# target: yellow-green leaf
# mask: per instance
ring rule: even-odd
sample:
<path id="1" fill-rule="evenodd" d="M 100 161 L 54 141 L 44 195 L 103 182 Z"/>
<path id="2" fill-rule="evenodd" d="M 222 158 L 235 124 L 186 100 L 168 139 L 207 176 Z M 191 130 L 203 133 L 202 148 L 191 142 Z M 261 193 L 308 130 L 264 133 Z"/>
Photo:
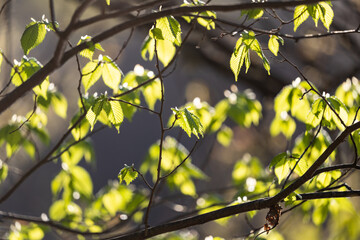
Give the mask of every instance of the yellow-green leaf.
<path id="1" fill-rule="evenodd" d="M 113 62 L 111 58 L 107 56 L 104 56 L 103 58 L 104 62 L 102 68 L 102 77 L 105 84 L 109 87 L 115 92 L 119 89 L 119 85 L 121 80 L 121 71 L 120 69 L 115 62 Z"/>
<path id="2" fill-rule="evenodd" d="M 305 5 L 300 5 L 296 7 L 294 13 L 294 33 L 300 25 L 305 21 L 307 20 L 307 19 L 310 15 L 308 11 L 308 7 Z"/>
<path id="3" fill-rule="evenodd" d="M 125 167 L 121 169 L 118 175 L 119 181 L 120 181 L 120 185 L 123 181 L 125 181 L 127 185 L 128 185 L 137 178 L 138 174 L 138 172 L 134 170 L 133 166 L 127 166 L 125 163 Z"/>
<path id="4" fill-rule="evenodd" d="M 21 44 L 25 54 L 26 55 L 33 49 L 41 43 L 42 43 L 45 38 L 46 34 L 46 27 L 44 23 L 40 22 L 33 22 L 28 25 L 27 25 L 25 30 L 22 35 L 21 40 Z"/>
<path id="5" fill-rule="evenodd" d="M 102 66 L 96 61 L 92 61 L 88 63 L 87 63 L 82 70 L 82 82 L 85 89 L 85 92 L 87 92 L 91 86 L 93 86 L 99 79 L 102 73 Z"/>
<path id="6" fill-rule="evenodd" d="M 163 38 L 166 40 L 170 41 L 170 42 L 179 46 L 180 46 L 181 42 L 181 28 L 179 23 L 175 18 L 171 16 L 167 16 L 156 20 L 156 28 L 160 29 L 162 33 Z"/>

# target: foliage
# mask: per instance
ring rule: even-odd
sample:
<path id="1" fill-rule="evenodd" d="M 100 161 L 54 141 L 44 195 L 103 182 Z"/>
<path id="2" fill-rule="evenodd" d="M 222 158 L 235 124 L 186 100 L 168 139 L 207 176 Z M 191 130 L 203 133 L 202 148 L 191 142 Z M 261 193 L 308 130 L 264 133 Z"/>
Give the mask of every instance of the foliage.
<path id="1" fill-rule="evenodd" d="M 11 239 L 41 239 L 52 231 L 62 237 L 83 239 L 90 235 L 92 239 L 111 236 L 122 238 L 123 232 L 132 237 L 162 239 L 198 239 L 198 234 L 183 229 L 179 234 L 171 232 L 213 220 L 225 227 L 240 213 L 246 212 L 247 219 L 253 218 L 259 209 L 270 208 L 263 230 L 255 229 L 248 236 L 260 239 L 285 239 L 280 233 L 274 230 L 279 223 L 280 214 L 273 216 L 271 210 L 280 203 L 290 211 L 298 206 L 304 217 L 319 226 L 327 221 L 334 225 L 330 234 L 335 239 L 356 239 L 360 236 L 359 221 L 355 207 L 349 199 L 336 197 L 335 195 L 356 196 L 358 191 L 353 191 L 345 181 L 352 168 L 358 170 L 358 154 L 360 154 L 358 117 L 360 85 L 356 78 L 346 80 L 334 92 L 322 94 L 298 67 L 281 54 L 281 48 L 288 45 L 289 34 L 281 34 L 281 26 L 292 23 L 294 33 L 311 16 L 317 28 L 319 19 L 329 33 L 334 16 L 332 3 L 311 1 L 311 4 L 282 2 L 282 6 L 292 10 L 290 21 L 283 21 L 275 12 L 269 13 L 266 3 L 254 3 L 252 7 L 245 5 L 234 5 L 234 10 L 240 10 L 243 21 L 240 34 L 233 30 L 228 32 L 220 25 L 221 38 L 228 34 L 234 44 L 228 64 L 237 82 L 242 76 L 241 70 L 245 64 L 245 74 L 250 68 L 251 60 L 269 75 L 273 57 L 289 63 L 301 75 L 290 84 L 283 87 L 274 98 L 273 107 L 274 115 L 268 128 L 272 139 L 284 139 L 287 149 L 273 154 L 268 164 L 257 156 L 246 153 L 231 166 L 231 176 L 210 175 L 201 168 L 196 155 L 197 143 L 213 138 L 215 147 L 229 148 L 237 143 L 239 131 L 244 129 L 256 131 L 266 125 L 262 118 L 267 107 L 263 99 L 257 99 L 252 89 L 240 90 L 233 84 L 214 105 L 197 98 L 180 106 L 168 107 L 165 103 L 165 72 L 176 60 L 189 35 L 194 28 L 198 27 L 207 34 L 218 29 L 219 24 L 240 26 L 221 19 L 215 10 L 222 8 L 197 0 L 173 6 L 143 5 L 136 9 L 141 23 L 129 20 L 93 37 L 84 34 L 74 47 L 69 40 L 70 33 L 92 21 L 96 22 L 103 18 L 112 18 L 112 12 L 79 21 L 82 9 L 87 7 L 86 1 L 81 4 L 66 28 L 58 24 L 52 11 L 51 22 L 43 16 L 41 21 L 32 20 L 25 28 L 20 40 L 24 55 L 20 61 L 14 60 L 13 66 L 0 49 L 0 67 L 9 67 L 9 84 L 2 89 L 1 94 L 12 84 L 15 90 L 25 88 L 32 92 L 34 108 L 26 114 L 15 113 L 0 129 L 0 147 L 6 152 L 0 161 L 0 184 L 6 184 L 12 171 L 12 158 L 25 155 L 37 161 L 1 199 L 0 203 L 8 198 L 23 181 L 45 163 L 56 162 L 62 167 L 51 181 L 52 203 L 48 212 L 39 219 L 0 212 L 0 218 L 16 219 L 3 237 Z M 95 163 L 95 152 L 90 137 L 106 127 L 113 128 L 120 134 L 140 110 L 158 117 L 160 138 L 148 148 L 148 152 L 138 168 L 132 162 L 118 170 L 118 180 L 111 181 L 96 194 L 90 173 L 84 164 Z M 112 59 L 112 52 L 104 49 L 100 43 L 125 28 L 130 29 L 147 23 L 151 24 L 138 54 L 146 61 L 155 61 L 155 70 L 151 71 L 136 63 L 132 71 L 124 74 L 117 62 L 123 49 Z M 177 199 L 185 197 L 191 202 L 192 209 L 174 203 L 174 211 L 188 210 L 190 217 L 171 222 L 168 230 L 166 224 L 151 228 L 150 208 L 168 201 L 160 192 L 164 188 Z M 56 87 L 51 73 L 64 65 L 68 58 L 75 58 L 79 75 L 76 103 L 70 102 L 66 93 Z M 40 50 L 48 32 L 59 37 L 59 45 L 52 60 L 44 65 L 33 54 L 35 48 Z M 215 178 L 225 178 L 232 183 L 230 194 L 201 192 L 198 187 L 199 182 L 207 186 Z M 47 126 L 52 117 L 50 109 L 68 125 L 59 141 L 49 133 Z M 282 22 L 277 30 L 256 29 L 251 26 L 258 21 L 267 21 L 268 16 Z M 349 143 L 346 150 L 355 156 L 353 162 L 339 161 L 344 155 L 338 145 L 347 139 Z M 39 145 L 47 148 L 47 155 L 39 154 Z M 115 1 L 105 0 L 104 5 L 112 7 Z M 182 141 L 181 133 L 185 133 L 189 141 Z M 181 225 L 198 218 L 196 223 Z M 204 239 L 223 239 L 218 237 L 209 236 Z M 142 9 L 153 10 L 143 15 Z M 176 131 L 180 131 L 179 138 L 174 137 Z M 133 35 L 132 30 L 124 48 Z M 129 231 L 128 225 L 138 229 Z M 173 115 L 166 115 L 171 108 Z M 12 94 L 1 96 L 7 99 Z M 64 47 L 68 41 L 70 48 Z M 273 56 L 266 56 L 269 51 Z M 269 235 L 261 234 L 270 231 Z"/>

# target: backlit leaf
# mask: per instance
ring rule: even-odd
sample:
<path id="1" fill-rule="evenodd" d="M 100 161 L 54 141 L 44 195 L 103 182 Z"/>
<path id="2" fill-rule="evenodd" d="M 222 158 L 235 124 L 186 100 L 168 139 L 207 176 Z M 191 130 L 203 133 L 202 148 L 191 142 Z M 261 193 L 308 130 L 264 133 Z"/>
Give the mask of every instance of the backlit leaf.
<path id="1" fill-rule="evenodd" d="M 124 117 L 122 109 L 120 103 L 117 101 L 109 101 L 110 105 L 110 112 L 108 113 L 108 117 L 110 121 L 118 130 L 119 133 L 119 127 L 123 121 Z"/>
<path id="2" fill-rule="evenodd" d="M 320 11 L 320 18 L 323 24 L 327 29 L 328 31 L 330 30 L 330 26 L 332 22 L 334 17 L 334 13 L 330 4 L 329 6 L 329 3 L 325 2 L 319 2 L 318 7 L 319 5 Z"/>
<path id="3" fill-rule="evenodd" d="M 25 30 L 22 35 L 21 40 L 21 44 L 25 54 L 26 55 L 33 49 L 37 46 L 42 43 L 45 38 L 46 34 L 46 26 L 44 23 L 40 22 L 32 22 L 28 25 L 27 25 Z"/>
<path id="4" fill-rule="evenodd" d="M 193 134 L 198 138 L 199 138 L 199 133 L 202 137 L 203 135 L 203 127 L 198 117 L 192 113 L 186 108 L 180 110 L 172 108 L 173 111 L 177 118 L 178 119 L 176 123 L 187 133 L 190 138 L 192 133 Z"/>
<path id="5" fill-rule="evenodd" d="M 115 62 L 113 62 L 111 58 L 107 56 L 103 56 L 104 64 L 103 62 L 102 71 L 102 77 L 105 84 L 112 89 L 113 89 L 114 92 L 117 92 L 121 80 L 121 76 L 122 74 L 120 69 Z"/>
<path id="6" fill-rule="evenodd" d="M 156 20 L 156 28 L 160 29 L 162 33 L 162 37 L 166 40 L 176 45 L 180 46 L 181 42 L 181 28 L 179 23 L 175 18 L 171 16 L 167 16 Z"/>
<path id="7" fill-rule="evenodd" d="M 91 86 L 93 86 L 99 79 L 102 73 L 102 66 L 96 61 L 91 61 L 86 64 L 82 70 L 82 82 L 85 89 L 85 92 L 87 92 Z"/>
<path id="8" fill-rule="evenodd" d="M 282 38 L 275 35 L 271 35 L 271 36 L 268 42 L 268 47 L 271 52 L 276 56 L 277 56 L 279 49 L 280 44 L 278 43 L 281 42 L 283 46 L 284 42 L 284 40 Z"/>
<path id="9" fill-rule="evenodd" d="M 245 15 L 245 14 L 249 17 L 247 18 L 253 19 L 257 19 L 263 16 L 264 10 L 259 8 L 253 8 L 255 9 L 243 10 L 241 11 L 241 15 Z"/>
<path id="10" fill-rule="evenodd" d="M 222 144 L 222 145 L 226 147 L 230 145 L 233 136 L 233 132 L 232 129 L 226 126 L 224 126 L 217 134 L 217 141 Z"/>
<path id="11" fill-rule="evenodd" d="M 125 167 L 121 169 L 118 175 L 118 176 L 120 183 L 120 184 L 124 181 L 125 181 L 127 185 L 128 185 L 137 178 L 138 174 L 138 172 L 134 170 L 133 166 L 129 166 L 125 165 Z"/>
<path id="12" fill-rule="evenodd" d="M 84 168 L 77 166 L 73 166 L 70 170 L 72 178 L 72 180 L 71 182 L 73 186 L 74 190 L 75 190 L 83 195 L 88 198 L 92 195 L 93 187 L 91 178 L 89 174 Z"/>
<path id="13" fill-rule="evenodd" d="M 0 183 L 1 183 L 7 178 L 8 172 L 8 167 L 6 163 L 4 163 L 0 158 Z"/>
<path id="14" fill-rule="evenodd" d="M 310 15 L 308 11 L 308 7 L 305 5 L 300 5 L 296 7 L 294 13 L 294 33 L 297 29 Z"/>

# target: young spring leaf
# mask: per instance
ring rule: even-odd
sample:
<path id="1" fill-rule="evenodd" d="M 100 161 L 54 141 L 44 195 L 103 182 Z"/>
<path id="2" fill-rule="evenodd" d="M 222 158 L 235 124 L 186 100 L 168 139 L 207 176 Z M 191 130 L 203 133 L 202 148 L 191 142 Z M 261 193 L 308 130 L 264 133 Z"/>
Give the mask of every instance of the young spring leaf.
<path id="1" fill-rule="evenodd" d="M 98 117 L 103 109 L 103 107 L 106 101 L 107 101 L 106 98 L 102 97 L 101 97 L 97 99 L 95 103 L 88 111 L 86 115 L 86 118 L 90 124 L 91 128 L 91 132 L 92 131 L 94 126 L 96 122 Z"/>
<path id="2" fill-rule="evenodd" d="M 167 16 L 156 20 L 156 28 L 160 29 L 162 34 L 161 33 L 162 38 L 176 45 L 180 46 L 181 42 L 181 28 L 179 23 L 175 18 L 171 16 Z"/>
<path id="3" fill-rule="evenodd" d="M 223 126 L 217 134 L 217 141 L 221 144 L 226 147 L 229 146 L 233 137 L 233 133 L 232 129 L 226 126 Z"/>
<path id="4" fill-rule="evenodd" d="M 21 45 L 26 56 L 32 49 L 33 49 L 37 46 L 42 43 L 45 38 L 47 32 L 46 29 L 46 24 L 42 22 L 31 22 L 31 23 L 27 25 L 25 30 L 22 35 L 21 40 Z"/>
<path id="5" fill-rule="evenodd" d="M 290 160 L 288 155 L 289 154 L 285 152 L 280 154 L 279 154 L 273 158 L 270 164 L 269 168 L 270 168 L 274 167 L 274 171 L 276 176 L 277 176 L 279 185 L 285 178 L 286 178 L 290 171 Z"/>
<path id="6" fill-rule="evenodd" d="M 88 63 L 87 63 L 82 70 L 82 82 L 84 86 L 85 90 L 86 93 L 92 85 L 93 86 L 99 79 L 102 73 L 102 68 L 101 64 L 97 61 L 92 61 Z"/>
<path id="7" fill-rule="evenodd" d="M 265 68 L 270 76 L 270 65 L 267 59 L 262 50 L 259 42 L 255 37 L 255 33 L 252 31 L 244 31 L 241 35 L 237 42 L 230 59 L 230 67 L 235 77 L 235 81 L 237 81 L 240 71 L 244 63 L 246 68 L 246 74 L 251 64 L 250 57 L 250 50 L 256 52 L 258 56 L 262 59 L 264 68 Z"/>
<path id="8" fill-rule="evenodd" d="M 132 166 L 128 166 L 125 164 L 124 168 L 121 169 L 118 175 L 119 180 L 120 184 L 124 181 L 125 181 L 127 185 L 128 185 L 137 178 L 138 174 L 138 172 L 134 170 L 133 164 Z"/>
<path id="9" fill-rule="evenodd" d="M 6 163 L 4 163 L 0 158 L 0 183 L 1 183 L 7 178 L 8 172 L 8 167 Z"/>
<path id="10" fill-rule="evenodd" d="M 109 87 L 115 92 L 119 89 L 119 85 L 121 80 L 121 77 L 122 73 L 120 69 L 114 61 L 108 56 L 103 56 L 103 60 L 102 73 L 102 77 L 105 84 Z"/>
<path id="11" fill-rule="evenodd" d="M 325 2 L 319 2 L 318 6 L 320 14 L 320 19 L 325 27 L 326 27 L 328 31 L 330 30 L 330 26 L 332 22 L 334 17 L 334 13 L 331 7 L 331 3 Z"/>
<path id="12" fill-rule="evenodd" d="M 11 74 L 12 82 L 15 86 L 19 86 L 29 78 L 42 67 L 41 63 L 34 58 L 28 58 L 24 56 L 19 64 L 19 62 L 17 62 L 14 66 L 11 71 Z"/>
<path id="13" fill-rule="evenodd" d="M 241 12 L 241 16 L 246 14 L 249 17 L 247 18 L 253 19 L 257 19 L 263 16 L 264 10 L 259 8 L 253 8 L 255 9 L 243 10 Z"/>
<path id="14" fill-rule="evenodd" d="M 79 45 L 83 43 L 87 43 L 85 44 L 89 47 L 80 52 L 79 54 L 84 57 L 90 59 L 88 60 L 92 60 L 93 55 L 95 51 L 95 49 L 97 49 L 101 51 L 105 51 L 99 43 L 94 44 L 91 40 L 92 39 L 91 36 L 85 35 L 86 36 L 82 36 L 78 43 L 76 44 Z"/>
<path id="15" fill-rule="evenodd" d="M 313 128 L 317 127 L 321 122 L 322 121 L 326 105 L 326 103 L 320 98 L 319 98 L 312 104 L 311 109 L 307 117 L 306 124 L 312 127 Z"/>
<path id="16" fill-rule="evenodd" d="M 296 7 L 294 13 L 294 31 L 295 33 L 297 29 L 310 15 L 308 11 L 308 7 L 305 5 L 300 5 Z"/>
<path id="17" fill-rule="evenodd" d="M 271 52 L 276 56 L 277 56 L 279 50 L 279 46 L 280 46 L 279 42 L 283 44 L 281 45 L 284 45 L 284 40 L 280 37 L 275 35 L 271 35 L 271 36 L 268 42 L 268 47 Z"/>
<path id="18" fill-rule="evenodd" d="M 186 108 L 184 108 L 180 110 L 176 108 L 172 108 L 173 112 L 176 116 L 177 120 L 177 124 L 187 133 L 190 138 L 192 133 L 193 134 L 198 138 L 199 138 L 199 133 L 202 137 L 203 135 L 203 127 L 200 121 L 200 119 Z"/>
<path id="19" fill-rule="evenodd" d="M 108 114 L 108 118 L 113 125 L 117 128 L 117 129 L 119 133 L 119 128 L 122 122 L 123 122 L 124 116 L 120 103 L 117 101 L 109 101 L 110 106 L 110 110 Z"/>

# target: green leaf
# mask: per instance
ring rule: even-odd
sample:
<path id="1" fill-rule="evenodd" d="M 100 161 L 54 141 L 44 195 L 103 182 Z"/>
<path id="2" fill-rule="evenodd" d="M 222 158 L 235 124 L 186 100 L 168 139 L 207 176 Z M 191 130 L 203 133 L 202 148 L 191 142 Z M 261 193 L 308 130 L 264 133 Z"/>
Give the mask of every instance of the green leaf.
<path id="1" fill-rule="evenodd" d="M 114 189 L 112 189 L 102 197 L 102 202 L 106 210 L 113 216 L 119 211 L 119 205 L 121 205 L 122 199 L 122 197 L 120 193 Z"/>
<path id="2" fill-rule="evenodd" d="M 0 158 L 0 183 L 1 183 L 7 178 L 8 172 L 8 167 L 6 163 L 4 163 Z"/>
<path id="3" fill-rule="evenodd" d="M 25 30 L 22 35 L 21 40 L 21 44 L 25 54 L 26 55 L 33 49 L 37 46 L 42 43 L 45 38 L 46 34 L 46 26 L 44 23 L 40 22 L 33 22 L 28 25 L 27 25 Z"/>
<path id="4" fill-rule="evenodd" d="M 253 19 L 257 19 L 263 16 L 264 10 L 259 8 L 254 8 L 252 9 L 246 10 L 242 10 L 241 12 L 241 16 L 246 14 L 249 17 L 247 18 Z"/>
<path id="5" fill-rule="evenodd" d="M 16 63 L 12 69 L 11 72 L 12 83 L 16 86 L 19 86 L 29 78 L 36 72 L 42 68 L 42 67 L 41 63 L 34 58 L 28 58 L 24 55 L 20 63 L 16 61 Z"/>
<path id="6" fill-rule="evenodd" d="M 150 109 L 154 109 L 156 101 L 160 100 L 162 96 L 161 89 L 161 83 L 159 79 L 155 79 L 155 80 L 151 82 L 148 84 L 146 84 L 142 90 L 145 100 Z"/>
<path id="7" fill-rule="evenodd" d="M 117 101 L 109 101 L 110 105 L 110 111 L 108 114 L 108 118 L 113 125 L 117 128 L 117 129 L 119 133 L 119 128 L 121 124 L 123 121 L 124 117 L 122 109 L 120 103 Z"/>
<path id="8" fill-rule="evenodd" d="M 295 33 L 297 29 L 310 15 L 308 11 L 308 7 L 305 5 L 300 5 L 296 7 L 294 13 L 294 31 Z"/>
<path id="9" fill-rule="evenodd" d="M 116 92 L 118 91 L 122 73 L 120 69 L 114 61 L 108 56 L 103 56 L 104 64 L 103 62 L 102 71 L 102 77 L 105 84 Z"/>
<path id="10" fill-rule="evenodd" d="M 101 51 L 105 51 L 104 50 L 100 44 L 101 43 L 98 43 L 94 44 L 91 39 L 92 39 L 92 37 L 87 35 L 84 36 L 83 35 L 77 44 L 78 45 L 82 44 L 83 43 L 87 43 L 85 44 L 89 47 L 80 52 L 79 54 L 84 57 L 90 59 L 88 60 L 92 60 L 93 55 L 95 51 L 95 49 L 97 49 Z"/>
<path id="11" fill-rule="evenodd" d="M 311 109 L 307 117 L 306 124 L 312 127 L 313 128 L 317 127 L 321 122 L 323 118 L 324 112 L 326 107 L 326 103 L 320 98 L 319 98 L 312 104 Z"/>
<path id="12" fill-rule="evenodd" d="M 155 40 L 149 36 L 147 36 L 144 40 L 144 41 L 141 48 L 141 55 L 144 60 L 149 60 L 151 61 L 153 59 L 155 51 Z M 147 56 L 148 54 L 148 58 Z"/>
<path id="13" fill-rule="evenodd" d="M 271 35 L 271 36 L 268 42 L 268 47 L 271 52 L 276 56 L 277 56 L 279 49 L 280 44 L 278 43 L 281 42 L 283 46 L 284 44 L 284 40 L 282 38 L 275 35 Z"/>
<path id="14" fill-rule="evenodd" d="M 65 208 L 66 210 L 66 205 L 64 200 L 59 200 L 55 202 L 51 205 L 51 206 L 49 210 L 49 215 L 51 219 L 55 221 L 59 221 L 65 218 L 66 217 L 66 213 Z"/>
<path id="15" fill-rule="evenodd" d="M 237 42 L 230 59 L 230 67 L 235 77 L 236 82 L 242 66 L 245 61 L 246 74 L 251 64 L 250 57 L 250 49 L 255 52 L 256 52 L 258 56 L 262 59 L 264 68 L 265 68 L 270 76 L 270 65 L 265 55 L 264 54 L 258 41 L 255 37 L 255 33 L 252 31 L 244 31 L 241 35 Z"/>
<path id="16" fill-rule="evenodd" d="M 171 61 L 175 55 L 176 51 L 174 44 L 169 41 L 165 40 L 157 40 L 156 43 L 159 60 L 163 63 L 164 67 L 166 67 Z"/>
<path id="17" fill-rule="evenodd" d="M 65 119 L 66 119 L 67 113 L 67 106 L 68 108 L 67 100 L 64 96 L 64 95 L 61 94 L 57 92 L 51 95 L 51 104 L 56 114 L 61 117 Z"/>
<path id="18" fill-rule="evenodd" d="M 154 28 L 154 25 L 149 31 L 149 36 L 153 39 L 160 40 L 164 40 L 163 33 L 162 35 L 162 30 L 159 28 Z"/>
<path id="19" fill-rule="evenodd" d="M 238 79 L 238 76 L 239 74 L 245 59 L 246 55 L 248 54 L 248 50 L 246 49 L 245 45 L 241 45 L 238 49 L 234 49 L 234 51 L 231 56 L 230 61 L 230 67 L 235 77 L 235 81 L 239 80 Z M 241 37 L 238 41 L 242 42 L 242 38 Z"/>
<path id="20" fill-rule="evenodd" d="M 203 135 L 203 127 L 200 121 L 200 119 L 186 108 L 179 110 L 175 108 L 171 108 L 176 116 L 177 120 L 176 123 L 187 133 L 190 138 L 192 133 L 193 134 L 198 138 L 199 138 L 199 133 L 202 137 Z"/>
<path id="21" fill-rule="evenodd" d="M 170 42 L 179 46 L 181 45 L 181 28 L 179 22 L 172 16 L 168 16 L 156 20 L 156 28 L 160 29 L 162 33 L 162 37 L 166 40 Z"/>
<path id="22" fill-rule="evenodd" d="M 91 132 L 92 131 L 95 124 L 98 118 L 98 117 L 103 109 L 104 103 L 106 102 L 106 98 L 102 97 L 101 97 L 97 99 L 95 103 L 88 111 L 86 115 L 86 118 L 90 124 L 91 128 Z"/>
<path id="23" fill-rule="evenodd" d="M 86 197 L 89 198 L 91 197 L 93 189 L 92 181 L 90 176 L 88 172 L 83 168 L 78 166 L 74 166 L 70 168 L 71 176 L 72 181 L 71 182 L 74 189 L 75 190 Z"/>
<path id="24" fill-rule="evenodd" d="M 92 61 L 88 63 L 87 63 L 82 70 L 82 82 L 85 89 L 85 92 L 87 92 L 91 86 L 93 86 L 99 79 L 102 74 L 102 69 L 103 71 L 101 64 L 97 61 Z"/>
<path id="25" fill-rule="evenodd" d="M 233 133 L 232 129 L 226 126 L 225 126 L 221 128 L 221 129 L 217 134 L 217 141 L 222 144 L 222 145 L 226 147 L 229 146 L 233 137 Z"/>
<path id="26" fill-rule="evenodd" d="M 286 137 L 287 139 L 291 139 L 296 129 L 296 124 L 294 120 L 287 114 L 288 113 L 284 111 L 279 114 L 281 115 L 276 115 L 276 116 L 272 122 L 270 128 L 270 132 L 272 136 L 276 136 L 281 133 L 283 133 Z"/>
<path id="27" fill-rule="evenodd" d="M 328 31 L 330 30 L 330 26 L 332 22 L 334 17 L 334 13 L 330 4 L 326 2 L 319 2 L 318 7 L 319 5 L 320 11 L 320 19 L 325 27 L 326 27 Z"/>
<path id="28" fill-rule="evenodd" d="M 270 164 L 269 168 L 270 168 L 274 167 L 274 171 L 276 176 L 277 176 L 278 182 L 279 184 L 286 178 L 290 171 L 290 162 L 288 153 L 283 153 L 279 154 L 273 158 Z"/>
<path id="29" fill-rule="evenodd" d="M 128 185 L 137 178 L 138 174 L 138 172 L 134 170 L 133 164 L 132 166 L 127 166 L 125 163 L 125 167 L 121 169 L 118 175 L 119 180 L 120 184 L 124 181 L 125 181 L 127 185 Z"/>

